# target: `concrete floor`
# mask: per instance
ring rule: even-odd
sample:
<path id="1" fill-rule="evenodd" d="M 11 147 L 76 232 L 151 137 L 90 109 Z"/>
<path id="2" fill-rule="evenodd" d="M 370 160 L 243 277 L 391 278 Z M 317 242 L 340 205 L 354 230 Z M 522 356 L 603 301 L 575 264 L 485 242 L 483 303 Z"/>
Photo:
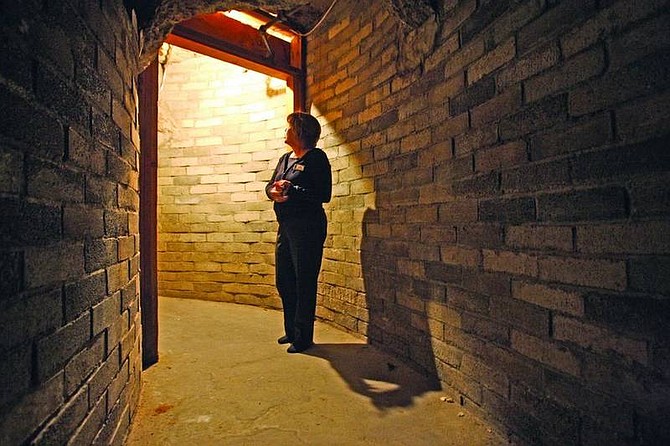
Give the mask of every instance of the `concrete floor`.
<path id="1" fill-rule="evenodd" d="M 281 312 L 233 304 L 170 298 L 161 298 L 159 302 L 159 362 L 144 372 L 140 405 L 126 445 L 381 445 L 501 445 L 503 441 L 457 404 L 442 400 L 446 395 L 420 375 L 392 358 L 367 345 L 361 340 L 327 325 L 317 323 L 314 347 L 301 354 L 289 354 L 275 339 L 282 334 Z"/>

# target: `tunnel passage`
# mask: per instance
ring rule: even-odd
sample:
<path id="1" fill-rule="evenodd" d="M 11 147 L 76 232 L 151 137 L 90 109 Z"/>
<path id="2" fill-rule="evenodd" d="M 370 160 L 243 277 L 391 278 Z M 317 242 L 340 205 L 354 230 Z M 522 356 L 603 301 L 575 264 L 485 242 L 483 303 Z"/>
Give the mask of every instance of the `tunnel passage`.
<path id="1" fill-rule="evenodd" d="M 668 219 L 668 11 L 664 0 L 458 1 L 413 2 L 436 12 L 402 17 L 388 7 L 401 2 L 374 1 L 363 12 L 355 1 L 340 0 L 326 22 L 309 39 L 307 83 L 311 108 L 327 128 L 323 145 L 333 160 L 336 181 L 320 295 L 320 318 L 366 338 L 433 374 L 462 397 L 462 403 L 522 444 L 668 444 L 668 309 L 670 250 Z M 2 244 L 0 419 L 1 443 L 15 444 L 52 439 L 82 443 L 120 441 L 126 433 L 138 400 L 141 378 L 138 279 L 138 91 L 135 76 L 153 57 L 172 24 L 184 19 L 181 9 L 157 8 L 141 42 L 139 29 L 123 2 L 61 2 L 3 2 L 0 17 L 5 44 L 0 65 Z M 288 1 L 246 2 L 277 9 L 298 4 Z M 188 15 L 203 11 L 201 2 L 181 5 Z"/>

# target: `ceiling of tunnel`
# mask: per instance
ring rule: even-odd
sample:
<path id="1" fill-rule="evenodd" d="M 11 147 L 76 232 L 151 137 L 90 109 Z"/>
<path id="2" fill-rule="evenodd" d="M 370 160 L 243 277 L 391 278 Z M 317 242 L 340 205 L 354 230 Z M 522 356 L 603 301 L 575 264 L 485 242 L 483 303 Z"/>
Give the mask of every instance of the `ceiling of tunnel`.
<path id="1" fill-rule="evenodd" d="M 301 33 L 307 32 L 313 28 L 336 0 L 189 0 L 123 0 L 129 10 L 135 10 L 139 27 L 142 33 L 142 47 L 140 65 L 145 67 L 156 54 L 159 47 L 176 24 L 200 14 L 204 14 L 232 9 L 243 10 L 260 10 L 274 14 L 278 14 L 289 27 Z M 438 12 L 444 0 L 383 0 L 398 19 L 410 28 L 416 28 Z"/>

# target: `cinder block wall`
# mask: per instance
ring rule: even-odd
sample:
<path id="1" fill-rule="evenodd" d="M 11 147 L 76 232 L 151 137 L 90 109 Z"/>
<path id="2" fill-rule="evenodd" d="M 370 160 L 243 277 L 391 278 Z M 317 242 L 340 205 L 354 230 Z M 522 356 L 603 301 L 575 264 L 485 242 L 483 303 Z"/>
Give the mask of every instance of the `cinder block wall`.
<path id="1" fill-rule="evenodd" d="M 466 407 L 493 422 L 514 440 L 526 444 L 661 444 L 670 441 L 669 344 L 670 251 L 669 132 L 670 128 L 669 55 L 670 20 L 666 1 L 525 0 L 429 2 L 441 5 L 440 17 L 413 31 L 405 27 L 377 0 L 361 11 L 357 1 L 339 1 L 325 25 L 309 39 L 308 67 L 312 109 L 326 126 L 326 150 L 333 160 L 335 197 L 329 211 L 330 229 L 322 276 L 320 316 L 416 364 L 458 394 Z"/>
<path id="2" fill-rule="evenodd" d="M 120 444 L 125 436 L 139 393 L 141 364 L 138 283 L 138 138 L 136 114 L 136 88 L 130 71 L 138 53 L 137 32 L 120 0 L 100 2 L 40 1 L 3 2 L 0 11 L 2 46 L 0 53 L 0 351 L 0 444 Z"/>
<path id="3" fill-rule="evenodd" d="M 159 192 L 158 207 L 159 291 L 160 295 L 243 303 L 274 307 L 280 305 L 274 285 L 274 243 L 276 236 L 276 222 L 271 203 L 263 192 L 278 159 L 287 149 L 284 143 L 287 114 L 292 111 L 293 97 L 285 82 L 173 46 L 169 51 L 165 68 L 165 79 L 159 98 Z"/>

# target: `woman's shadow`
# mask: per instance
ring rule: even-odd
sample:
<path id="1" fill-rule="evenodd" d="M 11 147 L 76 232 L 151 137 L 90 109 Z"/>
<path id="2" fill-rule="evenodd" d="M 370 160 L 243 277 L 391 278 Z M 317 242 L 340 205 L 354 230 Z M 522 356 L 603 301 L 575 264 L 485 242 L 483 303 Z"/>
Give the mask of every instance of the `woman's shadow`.
<path id="1" fill-rule="evenodd" d="M 317 344 L 307 354 L 328 360 L 353 391 L 370 398 L 375 407 L 382 410 L 394 407 L 407 407 L 412 405 L 415 398 L 427 392 L 441 389 L 431 342 L 431 329 L 426 312 L 427 300 L 431 294 L 429 282 L 408 278 L 399 259 L 410 257 L 407 244 L 379 234 L 384 232 L 376 229 L 381 224 L 379 212 L 367 208 L 363 218 L 363 237 L 361 245 L 361 263 L 365 288 L 365 301 L 367 318 L 364 322 L 367 332 L 367 344 Z"/>
<path id="2" fill-rule="evenodd" d="M 305 352 L 305 354 L 327 360 L 345 381 L 351 390 L 368 398 L 376 408 L 382 411 L 396 407 L 408 407 L 413 405 L 415 398 L 429 391 L 440 390 L 439 382 L 428 378 L 388 355 L 367 344 L 333 344 L 317 344 Z"/>

